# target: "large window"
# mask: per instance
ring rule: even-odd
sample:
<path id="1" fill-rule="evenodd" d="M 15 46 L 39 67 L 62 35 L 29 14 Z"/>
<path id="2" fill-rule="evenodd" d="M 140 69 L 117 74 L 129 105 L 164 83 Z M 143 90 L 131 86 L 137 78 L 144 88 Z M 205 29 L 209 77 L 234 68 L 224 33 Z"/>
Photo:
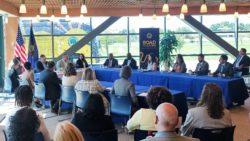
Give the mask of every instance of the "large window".
<path id="1" fill-rule="evenodd" d="M 181 47 L 172 54 L 174 55 L 179 54 L 183 54 L 189 70 L 190 69 L 196 66 L 197 60 L 197 55 L 201 53 L 205 54 L 207 62 L 209 62 L 211 71 L 214 71 L 217 67 L 218 63 L 218 59 L 221 54 L 229 54 L 209 40 L 179 18 L 179 16 L 172 16 L 169 18 L 165 16 L 159 16 L 155 19 L 150 16 L 144 16 L 142 17 L 135 16 L 131 17 L 122 17 L 92 40 L 75 53 L 84 53 L 89 63 L 103 63 L 109 53 L 113 53 L 116 58 L 118 59 L 120 64 L 121 64 L 127 53 L 131 52 L 135 59 L 139 61 L 139 28 L 160 28 L 160 38 L 164 36 L 164 31 L 172 30 L 177 38 Z M 41 19 L 40 21 L 36 21 L 31 18 L 21 18 L 20 23 L 21 30 L 24 37 L 27 50 L 28 50 L 28 45 L 31 24 L 33 26 L 33 30 L 35 35 L 39 51 L 39 55 L 44 53 L 48 58 L 52 59 L 57 57 L 83 38 L 89 33 L 95 29 L 110 17 L 84 17 L 84 19 L 80 19 L 79 17 L 74 17 L 69 21 L 66 22 L 64 18 L 58 18 L 53 22 L 46 19 Z M 205 15 L 201 16 L 195 16 L 193 17 L 211 30 L 235 48 L 245 48 L 250 51 L 250 21 L 246 15 L 241 15 L 238 20 L 231 15 Z M 233 62 L 234 58 L 230 56 L 229 62 Z"/>

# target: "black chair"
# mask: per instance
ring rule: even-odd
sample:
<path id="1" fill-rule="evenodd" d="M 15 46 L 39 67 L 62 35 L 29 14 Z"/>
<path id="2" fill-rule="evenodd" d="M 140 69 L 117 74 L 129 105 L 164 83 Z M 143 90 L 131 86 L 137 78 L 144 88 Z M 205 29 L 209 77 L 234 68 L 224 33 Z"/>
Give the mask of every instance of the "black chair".
<path id="1" fill-rule="evenodd" d="M 118 137 L 117 130 L 115 129 L 106 131 L 98 132 L 84 132 L 83 135 L 85 141 L 118 141 Z"/>
<path id="2" fill-rule="evenodd" d="M 234 132 L 235 126 L 230 127 L 217 129 L 207 129 L 195 128 L 192 135 L 193 138 L 199 138 L 200 140 L 201 141 L 233 141 Z"/>
<path id="3" fill-rule="evenodd" d="M 44 137 L 42 133 L 41 132 L 37 132 L 35 135 L 35 140 L 33 141 L 44 141 Z M 3 128 L 2 132 L 3 131 L 5 141 L 8 141 L 7 134 L 5 130 Z"/>
<path id="4" fill-rule="evenodd" d="M 157 131 L 150 131 L 144 130 L 136 129 L 134 133 L 134 141 L 140 141 L 147 138 L 149 136 L 154 136 L 156 132 Z"/>

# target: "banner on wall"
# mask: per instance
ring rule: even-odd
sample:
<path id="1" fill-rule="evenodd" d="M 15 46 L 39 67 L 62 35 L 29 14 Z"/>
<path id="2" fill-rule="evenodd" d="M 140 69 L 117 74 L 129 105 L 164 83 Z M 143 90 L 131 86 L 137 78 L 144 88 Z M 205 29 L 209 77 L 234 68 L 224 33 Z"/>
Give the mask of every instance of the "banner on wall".
<path id="1" fill-rule="evenodd" d="M 143 69 L 147 69 L 148 59 L 149 55 L 151 55 L 152 56 L 154 61 L 157 63 L 159 62 L 159 28 L 141 28 L 139 29 L 140 41 L 140 68 Z"/>

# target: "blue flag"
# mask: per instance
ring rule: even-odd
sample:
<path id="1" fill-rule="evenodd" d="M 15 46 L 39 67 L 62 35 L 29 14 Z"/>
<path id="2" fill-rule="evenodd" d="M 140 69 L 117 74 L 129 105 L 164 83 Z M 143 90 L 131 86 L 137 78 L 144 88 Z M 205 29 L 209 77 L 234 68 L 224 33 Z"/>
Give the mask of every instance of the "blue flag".
<path id="1" fill-rule="evenodd" d="M 28 62 L 30 62 L 32 66 L 32 68 L 35 68 L 35 66 L 39 59 L 38 56 L 38 49 L 36 43 L 35 37 L 33 32 L 32 23 L 31 25 L 30 34 L 29 41 L 28 56 Z"/>

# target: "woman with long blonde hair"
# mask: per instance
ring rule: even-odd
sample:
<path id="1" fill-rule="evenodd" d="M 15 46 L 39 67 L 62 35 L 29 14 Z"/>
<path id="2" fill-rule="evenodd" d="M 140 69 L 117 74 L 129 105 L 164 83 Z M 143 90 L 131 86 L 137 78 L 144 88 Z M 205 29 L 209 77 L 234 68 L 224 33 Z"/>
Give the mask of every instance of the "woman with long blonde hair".
<path id="1" fill-rule="evenodd" d="M 54 136 L 54 141 L 84 141 L 84 139 L 81 132 L 80 132 L 78 128 L 68 121 L 64 121 L 64 122 L 59 123 L 56 128 Z"/>

